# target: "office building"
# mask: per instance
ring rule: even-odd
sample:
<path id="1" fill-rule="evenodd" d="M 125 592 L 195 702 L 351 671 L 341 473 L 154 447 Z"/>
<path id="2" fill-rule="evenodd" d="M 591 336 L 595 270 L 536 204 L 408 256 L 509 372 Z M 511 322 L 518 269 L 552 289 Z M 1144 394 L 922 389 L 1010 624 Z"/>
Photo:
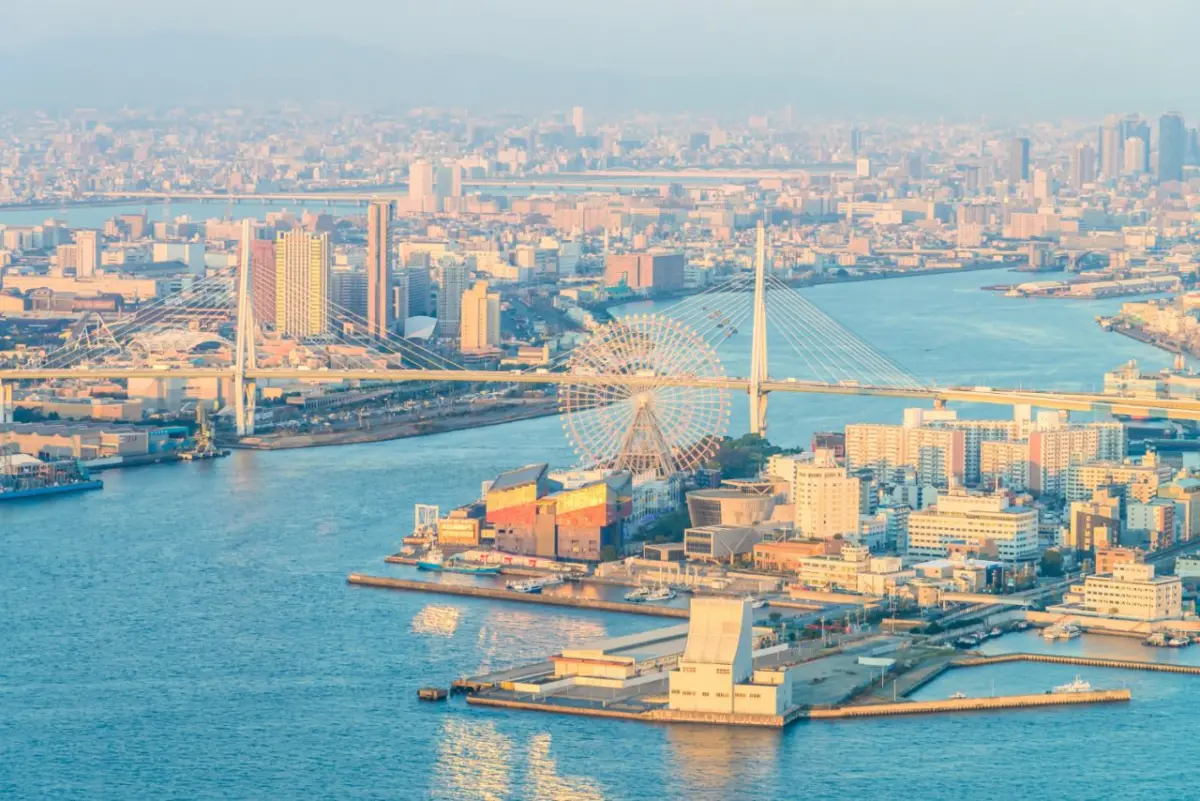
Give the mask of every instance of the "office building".
<path id="1" fill-rule="evenodd" d="M 719 524 L 693 527 L 684 530 L 684 553 L 687 560 L 713 562 L 730 564 L 742 558 L 752 557 L 754 548 L 763 538 L 762 530 L 753 526 Z"/>
<path id="2" fill-rule="evenodd" d="M 1070 184 L 1072 188 L 1078 191 L 1084 186 L 1095 182 L 1097 175 L 1096 153 L 1095 149 L 1085 143 L 1079 143 L 1072 152 L 1070 164 Z"/>
<path id="3" fill-rule="evenodd" d="M 1150 124 L 1136 115 L 1130 115 L 1120 122 L 1121 139 L 1125 142 L 1123 160 L 1128 159 L 1128 152 L 1131 148 L 1139 152 L 1135 160 L 1136 164 L 1145 165 L 1142 171 L 1148 171 L 1150 162 L 1151 144 Z M 1134 143 L 1129 143 L 1130 138 L 1138 140 Z"/>
<path id="4" fill-rule="evenodd" d="M 435 211 L 440 212 L 445 210 L 447 198 L 462 198 L 462 169 L 456 162 L 438 167 L 435 172 L 434 193 L 434 201 Z"/>
<path id="5" fill-rule="evenodd" d="M 585 136 L 585 125 L 584 108 L 581 106 L 575 106 L 572 110 L 572 124 L 575 136 L 580 137 Z"/>
<path id="6" fill-rule="evenodd" d="M 1008 147 L 1008 154 L 1007 175 L 1010 182 L 1015 184 L 1030 179 L 1030 140 L 1025 137 L 1018 137 L 1010 140 Z"/>
<path id="7" fill-rule="evenodd" d="M 1140 137 L 1131 136 L 1125 140 L 1123 162 L 1123 173 L 1132 176 L 1138 176 L 1149 170 L 1148 154 Z"/>
<path id="8" fill-rule="evenodd" d="M 395 284 L 399 291 L 392 294 L 396 304 L 394 310 L 396 318 L 401 320 L 409 317 L 426 316 L 430 314 L 432 306 L 431 302 L 432 294 L 429 267 L 411 266 L 399 271 L 395 278 Z"/>
<path id="9" fill-rule="evenodd" d="M 1182 115 L 1173 112 L 1162 115 L 1159 120 L 1158 133 L 1159 144 L 1157 173 L 1159 182 L 1182 181 L 1187 147 L 1187 131 Z"/>
<path id="10" fill-rule="evenodd" d="M 1200 479 L 1181 477 L 1160 485 L 1158 492 L 1160 498 L 1171 500 L 1175 505 L 1176 539 L 1181 541 L 1193 539 L 1200 536 Z"/>
<path id="11" fill-rule="evenodd" d="M 331 310 L 345 321 L 356 328 L 360 328 L 368 313 L 369 282 L 368 275 L 362 270 L 343 265 L 333 268 L 330 273 L 329 295 Z"/>
<path id="12" fill-rule="evenodd" d="M 393 317 L 392 302 L 393 250 L 391 240 L 391 230 L 393 215 L 392 201 L 372 201 L 368 208 L 367 255 L 366 265 L 367 285 L 367 322 L 369 336 L 381 339 L 387 338 Z"/>
<path id="13" fill-rule="evenodd" d="M 409 169 L 409 178 L 408 195 L 409 209 L 414 212 L 429 213 L 437 211 L 434 178 L 434 167 L 428 160 L 420 160 L 412 163 Z"/>
<path id="14" fill-rule="evenodd" d="M 75 232 L 76 257 L 75 262 L 75 273 L 78 278 L 91 278 L 95 276 L 101 264 L 102 259 L 99 232 L 95 230 L 86 229 Z"/>
<path id="15" fill-rule="evenodd" d="M 1179 576 L 1156 576 L 1154 565 L 1135 562 L 1114 564 L 1111 575 L 1088 575 L 1082 585 L 1073 585 L 1065 597 L 1062 605 L 1048 608 L 1050 612 L 1093 616 L 1147 622 L 1174 620 L 1182 618 L 1182 582 Z"/>
<path id="16" fill-rule="evenodd" d="M 630 290 L 653 294 L 681 290 L 684 285 L 685 256 L 681 253 L 657 250 L 649 252 L 622 254 L 609 254 L 605 260 L 604 277 L 606 287 L 624 287 Z"/>
<path id="17" fill-rule="evenodd" d="M 1100 129 L 1098 140 L 1100 167 L 1100 176 L 1105 179 L 1112 179 L 1120 176 L 1123 166 L 1124 139 L 1120 120 L 1114 116 L 1108 116 Z"/>
<path id="18" fill-rule="evenodd" d="M 1119 496 L 1099 489 L 1089 501 L 1077 501 L 1070 503 L 1067 537 L 1061 544 L 1067 548 L 1079 551 L 1117 547 L 1120 542 L 1122 525 L 1121 500 Z"/>
<path id="19" fill-rule="evenodd" d="M 444 265 L 441 270 L 441 284 L 438 291 L 437 306 L 438 332 L 441 337 L 455 337 L 459 336 L 463 293 L 467 287 L 468 269 L 465 263 L 451 262 Z"/>
<path id="20" fill-rule="evenodd" d="M 273 326 L 275 321 L 276 287 L 276 246 L 274 240 L 252 239 L 250 245 L 250 259 L 252 307 L 256 324 L 263 326 Z"/>
<path id="21" fill-rule="evenodd" d="M 328 234 L 311 234 L 301 229 L 278 233 L 275 245 L 276 260 L 275 279 L 275 306 L 274 321 L 276 330 L 285 335 L 301 338 L 323 335 L 328 331 L 328 307 L 331 267 L 331 248 Z"/>
<path id="22" fill-rule="evenodd" d="M 485 353 L 499 349 L 501 332 L 500 319 L 500 293 L 490 292 L 487 281 L 477 281 L 472 287 L 463 293 L 461 303 L 461 335 L 460 350 L 464 353 Z"/>
<path id="23" fill-rule="evenodd" d="M 939 497 L 936 506 L 911 513 L 908 518 L 908 553 L 923 556 L 945 556 L 949 554 L 951 545 L 959 543 L 983 550 L 993 543 L 1001 559 L 1010 562 L 1032 560 L 1039 555 L 1037 510 L 1029 507 L 1013 506 L 1006 494 L 983 495 L 958 492 Z"/>

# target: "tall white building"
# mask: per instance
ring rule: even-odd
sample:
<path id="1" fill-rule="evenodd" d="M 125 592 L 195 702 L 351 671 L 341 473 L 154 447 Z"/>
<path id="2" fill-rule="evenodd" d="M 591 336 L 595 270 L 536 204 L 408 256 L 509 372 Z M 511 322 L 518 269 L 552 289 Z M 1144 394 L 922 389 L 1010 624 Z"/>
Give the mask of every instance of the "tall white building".
<path id="1" fill-rule="evenodd" d="M 75 240 L 77 249 L 75 267 L 77 277 L 84 278 L 90 278 L 95 276 L 102 262 L 100 239 L 98 231 L 87 229 L 76 231 Z"/>
<path id="2" fill-rule="evenodd" d="M 434 181 L 434 167 L 428 160 L 420 160 L 412 163 L 409 169 L 409 207 L 411 211 L 427 213 L 437 211 L 436 197 Z"/>
<path id="3" fill-rule="evenodd" d="M 301 229 L 278 233 L 275 251 L 275 327 L 278 332 L 300 338 L 322 335 L 328 331 L 328 304 L 331 280 L 332 253 L 328 234 L 311 234 Z"/>
<path id="4" fill-rule="evenodd" d="M 838 535 L 851 536 L 859 533 L 860 497 L 860 481 L 847 475 L 846 469 L 835 461 L 832 450 L 819 449 L 814 452 L 811 460 L 795 461 L 792 482 L 795 511 L 795 525 L 797 532 L 806 537 L 821 539 L 831 539 Z"/>

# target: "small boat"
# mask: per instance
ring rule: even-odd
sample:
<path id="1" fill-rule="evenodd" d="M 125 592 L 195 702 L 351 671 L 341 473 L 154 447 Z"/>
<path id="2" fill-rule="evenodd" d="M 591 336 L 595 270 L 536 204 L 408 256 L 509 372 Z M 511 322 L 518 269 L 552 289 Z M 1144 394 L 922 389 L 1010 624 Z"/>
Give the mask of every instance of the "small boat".
<path id="1" fill-rule="evenodd" d="M 677 596 L 671 588 L 665 586 L 653 590 L 646 594 L 643 600 L 647 602 L 655 602 L 668 601 L 673 599 Z"/>
<path id="2" fill-rule="evenodd" d="M 766 606 L 766 603 L 765 599 L 757 598 L 748 594 L 742 598 L 749 603 L 752 609 L 760 609 Z"/>
<path id="3" fill-rule="evenodd" d="M 643 587 L 639 587 L 625 594 L 624 599 L 629 602 L 642 602 L 646 600 L 651 591 L 649 588 Z"/>
<path id="4" fill-rule="evenodd" d="M 1062 625 L 1057 625 L 1049 627 L 1043 631 L 1043 639 L 1052 640 L 1064 639 L 1068 640 L 1082 635 L 1082 631 L 1078 626 L 1072 623 Z"/>
<path id="5" fill-rule="evenodd" d="M 1082 693 L 1092 691 L 1092 687 L 1089 682 L 1082 680 L 1078 674 L 1072 682 L 1055 687 L 1051 693 L 1060 694 Z"/>
<path id="6" fill-rule="evenodd" d="M 535 579 L 520 581 L 514 581 L 506 583 L 506 589 L 515 592 L 525 594 L 537 594 L 541 592 L 543 588 L 542 583 Z"/>
<path id="7" fill-rule="evenodd" d="M 949 696 L 949 699 L 952 700 L 964 699 L 968 697 L 966 694 L 960 691 L 956 691 Z"/>
<path id="8" fill-rule="evenodd" d="M 993 638 L 1002 636 L 1002 631 L 997 627 L 993 627 L 988 633 L 989 638 Z"/>
<path id="9" fill-rule="evenodd" d="M 1016 623 L 1016 630 L 1021 631 L 1027 631 L 1031 626 L 1031 622 L 1022 620 Z"/>
<path id="10" fill-rule="evenodd" d="M 1168 647 L 1177 648 L 1181 648 L 1190 645 L 1190 640 L 1180 637 L 1171 637 L 1167 642 Z"/>
<path id="11" fill-rule="evenodd" d="M 1152 647 L 1166 647 L 1168 643 L 1166 635 L 1160 631 L 1155 631 L 1143 640 L 1143 644 Z"/>
<path id="12" fill-rule="evenodd" d="M 416 561 L 418 569 L 428 571 L 483 575 L 494 575 L 500 572 L 500 566 L 475 565 L 458 562 L 451 557 L 447 559 L 439 547 L 435 546 L 428 550 L 423 558 Z"/>

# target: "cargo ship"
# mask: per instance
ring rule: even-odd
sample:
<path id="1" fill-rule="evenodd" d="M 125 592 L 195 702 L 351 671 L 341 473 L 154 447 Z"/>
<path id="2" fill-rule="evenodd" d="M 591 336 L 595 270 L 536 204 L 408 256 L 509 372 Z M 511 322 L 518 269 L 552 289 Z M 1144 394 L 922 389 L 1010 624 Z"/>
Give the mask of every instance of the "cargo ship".
<path id="1" fill-rule="evenodd" d="M 499 574 L 500 566 L 474 565 L 456 561 L 452 558 L 446 558 L 440 548 L 435 546 L 426 552 L 425 556 L 415 562 L 420 570 L 466 574 L 485 575 Z"/>

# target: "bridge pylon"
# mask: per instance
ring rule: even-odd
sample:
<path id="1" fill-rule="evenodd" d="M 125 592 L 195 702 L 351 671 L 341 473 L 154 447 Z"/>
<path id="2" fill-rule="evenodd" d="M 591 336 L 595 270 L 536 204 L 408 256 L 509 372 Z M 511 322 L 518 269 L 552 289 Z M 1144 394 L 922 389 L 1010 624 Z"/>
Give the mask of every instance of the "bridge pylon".
<path id="1" fill-rule="evenodd" d="M 251 249 L 253 238 L 253 222 L 247 218 L 242 221 L 241 244 L 238 281 L 238 301 L 236 323 L 236 350 L 234 362 L 234 398 L 237 436 L 242 437 L 254 434 L 255 394 L 257 390 L 253 381 L 246 381 L 247 370 L 254 370 L 256 366 L 251 270 Z"/>
<path id="2" fill-rule="evenodd" d="M 14 414 L 13 385 L 11 382 L 0 381 L 0 424 L 12 423 Z"/>
<path id="3" fill-rule="evenodd" d="M 765 293 L 765 224 L 760 220 L 757 227 L 757 233 L 753 311 L 752 349 L 749 381 L 750 433 L 766 437 L 767 391 L 763 388 L 768 379 L 767 348 L 767 327 Z"/>

